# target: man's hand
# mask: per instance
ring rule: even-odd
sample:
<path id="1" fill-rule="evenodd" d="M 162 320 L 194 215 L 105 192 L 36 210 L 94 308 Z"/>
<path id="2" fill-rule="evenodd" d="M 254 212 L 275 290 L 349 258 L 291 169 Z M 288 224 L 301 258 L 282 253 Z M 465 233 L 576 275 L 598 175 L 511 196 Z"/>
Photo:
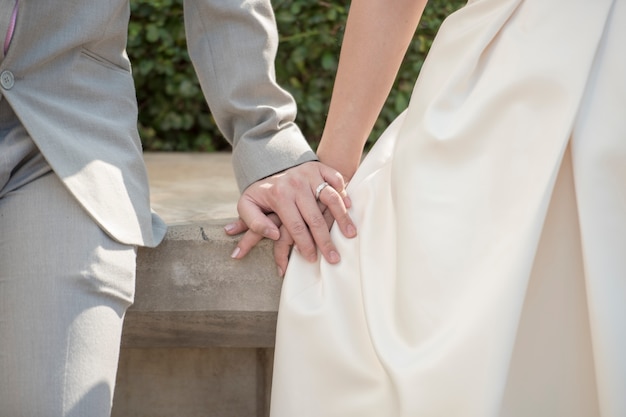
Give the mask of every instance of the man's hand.
<path id="1" fill-rule="evenodd" d="M 344 235 L 349 238 L 356 236 L 356 229 L 347 211 L 351 204 L 345 189 L 345 181 L 339 172 L 319 162 L 308 162 L 256 182 L 246 189 L 240 198 L 237 206 L 241 221 L 225 226 L 226 232 L 231 236 L 248 230 L 233 253 L 233 257 L 238 259 L 243 257 L 264 237 L 276 241 L 275 253 L 280 271 L 284 272 L 286 264 L 285 256 L 292 241 L 300 253 L 311 262 L 317 259 L 317 247 L 329 263 L 336 263 L 340 261 L 340 257 L 330 237 L 329 226 L 334 219 Z M 320 189 L 319 185 L 325 182 L 330 185 Z M 319 189 L 318 200 L 315 195 Z M 269 216 L 273 212 L 277 216 Z"/>

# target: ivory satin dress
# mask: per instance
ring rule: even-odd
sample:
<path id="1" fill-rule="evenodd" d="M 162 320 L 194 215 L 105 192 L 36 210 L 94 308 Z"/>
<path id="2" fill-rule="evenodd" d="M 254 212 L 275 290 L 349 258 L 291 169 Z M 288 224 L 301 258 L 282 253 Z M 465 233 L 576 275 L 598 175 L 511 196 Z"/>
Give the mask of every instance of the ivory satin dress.
<path id="1" fill-rule="evenodd" d="M 276 417 L 626 417 L 626 0 L 475 0 L 453 14 L 442 25 L 414 89 L 410 106 L 383 134 L 348 186 L 359 236 L 346 240 L 336 227 L 331 232 L 342 257 L 340 264 L 309 263 L 294 252 L 284 281 L 279 312 L 270 416 Z"/>

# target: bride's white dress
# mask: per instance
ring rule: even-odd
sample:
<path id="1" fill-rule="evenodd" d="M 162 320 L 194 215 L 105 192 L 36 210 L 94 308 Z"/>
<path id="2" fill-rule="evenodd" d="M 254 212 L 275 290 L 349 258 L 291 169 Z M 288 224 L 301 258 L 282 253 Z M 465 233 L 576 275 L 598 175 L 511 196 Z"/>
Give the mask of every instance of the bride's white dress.
<path id="1" fill-rule="evenodd" d="M 285 279 L 279 311 L 271 410 L 274 417 L 626 417 L 626 0 L 475 0 L 445 20 L 418 80 L 408 109 L 391 125 L 372 150 L 349 185 L 359 236 L 349 241 L 335 227 L 331 233 L 343 258 L 340 264 L 308 263 L 294 253 Z"/>

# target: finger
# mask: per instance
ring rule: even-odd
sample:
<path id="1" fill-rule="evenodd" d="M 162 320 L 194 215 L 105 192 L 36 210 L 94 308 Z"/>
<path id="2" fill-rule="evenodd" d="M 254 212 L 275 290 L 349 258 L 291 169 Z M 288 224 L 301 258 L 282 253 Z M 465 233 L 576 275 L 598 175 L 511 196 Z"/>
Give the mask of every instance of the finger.
<path id="1" fill-rule="evenodd" d="M 255 232 L 248 230 L 240 240 L 231 255 L 231 258 L 236 259 L 241 259 L 245 257 L 264 237 Z M 277 215 L 272 213 L 267 215 L 268 219 L 274 223 L 278 228 L 281 224 L 281 223 Z"/>
<path id="2" fill-rule="evenodd" d="M 332 216 L 335 220 L 343 235 L 348 238 L 352 238 L 356 236 L 357 232 L 356 227 L 349 214 L 346 206 L 340 194 L 332 187 L 325 187 L 320 194 L 320 198 L 319 200 L 329 211 Z"/>
<path id="3" fill-rule="evenodd" d="M 239 218 L 239 219 L 236 220 L 224 226 L 225 233 L 229 235 L 229 236 L 233 236 L 247 231 L 248 227 L 247 226 L 243 220 Z"/>
<path id="4" fill-rule="evenodd" d="M 323 214 L 329 229 L 329 231 L 331 227 L 335 220 L 332 214 L 328 208 L 326 208 L 323 210 Z"/>
<path id="5" fill-rule="evenodd" d="M 241 259 L 245 257 L 260 241 L 264 239 L 263 236 L 249 229 L 243 236 L 238 243 L 236 247 L 231 254 L 231 258 L 236 259 Z"/>
<path id="6" fill-rule="evenodd" d="M 302 215 L 309 227 L 310 232 L 313 237 L 315 243 L 326 260 L 332 264 L 337 264 L 340 260 L 340 256 L 334 244 L 331 240 L 328 225 L 324 216 L 317 203 L 314 199 L 310 198 L 301 201 L 298 207 Z M 292 235 L 299 249 L 302 253 L 302 248 L 298 243 L 296 237 Z"/>
<path id="7" fill-rule="evenodd" d="M 339 194 L 343 201 L 343 205 L 347 208 L 351 208 L 351 200 L 347 192 L 346 187 L 347 185 L 344 178 L 341 173 L 331 168 L 321 164 L 320 171 L 325 181 Z"/>
<path id="8" fill-rule="evenodd" d="M 237 204 L 237 209 L 241 220 L 248 226 L 250 230 L 264 237 L 274 240 L 278 239 L 280 235 L 278 228 L 271 220 L 261 209 L 261 208 L 244 193 Z"/>
<path id="9" fill-rule="evenodd" d="M 317 261 L 317 252 L 316 241 L 311 231 L 315 228 L 316 220 L 312 220 L 313 216 L 306 214 L 298 204 L 292 204 L 287 206 L 282 207 L 277 214 L 281 219 L 285 228 L 293 240 L 295 245 L 304 258 L 311 262 Z M 309 198 L 318 211 L 318 216 L 321 216 L 321 213 L 317 207 L 313 196 L 309 194 Z"/>
<path id="10" fill-rule="evenodd" d="M 274 176 L 258 186 L 254 184 L 247 189 L 239 200 L 238 207 L 239 215 L 252 231 L 270 238 L 276 241 L 280 236 L 280 232 L 274 224 L 267 224 L 268 219 L 263 210 L 274 212 L 279 216 L 288 231 L 301 250 L 302 255 L 309 261 L 315 261 L 317 257 L 317 250 L 312 236 L 306 223 L 301 214 L 297 205 L 297 199 L 304 195 L 314 202 L 315 200 L 310 189 L 308 178 L 299 172 L 308 173 L 312 168 L 299 166 L 292 169 L 300 169 L 295 177 L 293 171 L 290 176 L 286 173 Z M 316 170 L 318 181 L 320 172 Z"/>
<path id="11" fill-rule="evenodd" d="M 281 236 L 278 240 L 274 242 L 274 256 L 279 276 L 284 276 L 288 263 L 292 247 L 294 242 L 285 227 L 281 227 L 280 232 L 281 232 Z"/>

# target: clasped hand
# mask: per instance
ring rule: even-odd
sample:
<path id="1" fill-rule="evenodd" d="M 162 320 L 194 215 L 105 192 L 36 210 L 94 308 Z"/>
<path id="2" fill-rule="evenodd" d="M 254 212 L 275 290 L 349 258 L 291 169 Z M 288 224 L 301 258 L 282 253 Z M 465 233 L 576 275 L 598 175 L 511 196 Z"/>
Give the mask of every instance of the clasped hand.
<path id="1" fill-rule="evenodd" d="M 286 269 L 291 249 L 294 245 L 304 258 L 312 262 L 316 260 L 318 248 L 328 263 L 334 264 L 340 262 L 340 256 L 334 244 L 331 240 L 329 230 L 332 223 L 336 222 L 343 235 L 349 238 L 356 236 L 356 228 L 348 213 L 351 203 L 350 199 L 345 190 L 346 184 L 342 175 L 337 171 L 319 162 L 307 162 L 253 183 L 242 193 L 237 206 L 239 220 L 224 227 L 230 236 L 245 232 L 231 256 L 237 259 L 244 258 L 256 244 L 265 237 L 274 240 L 274 257 L 281 277 Z M 323 182 L 330 184 L 319 191 L 319 199 L 316 199 L 316 191 Z"/>

